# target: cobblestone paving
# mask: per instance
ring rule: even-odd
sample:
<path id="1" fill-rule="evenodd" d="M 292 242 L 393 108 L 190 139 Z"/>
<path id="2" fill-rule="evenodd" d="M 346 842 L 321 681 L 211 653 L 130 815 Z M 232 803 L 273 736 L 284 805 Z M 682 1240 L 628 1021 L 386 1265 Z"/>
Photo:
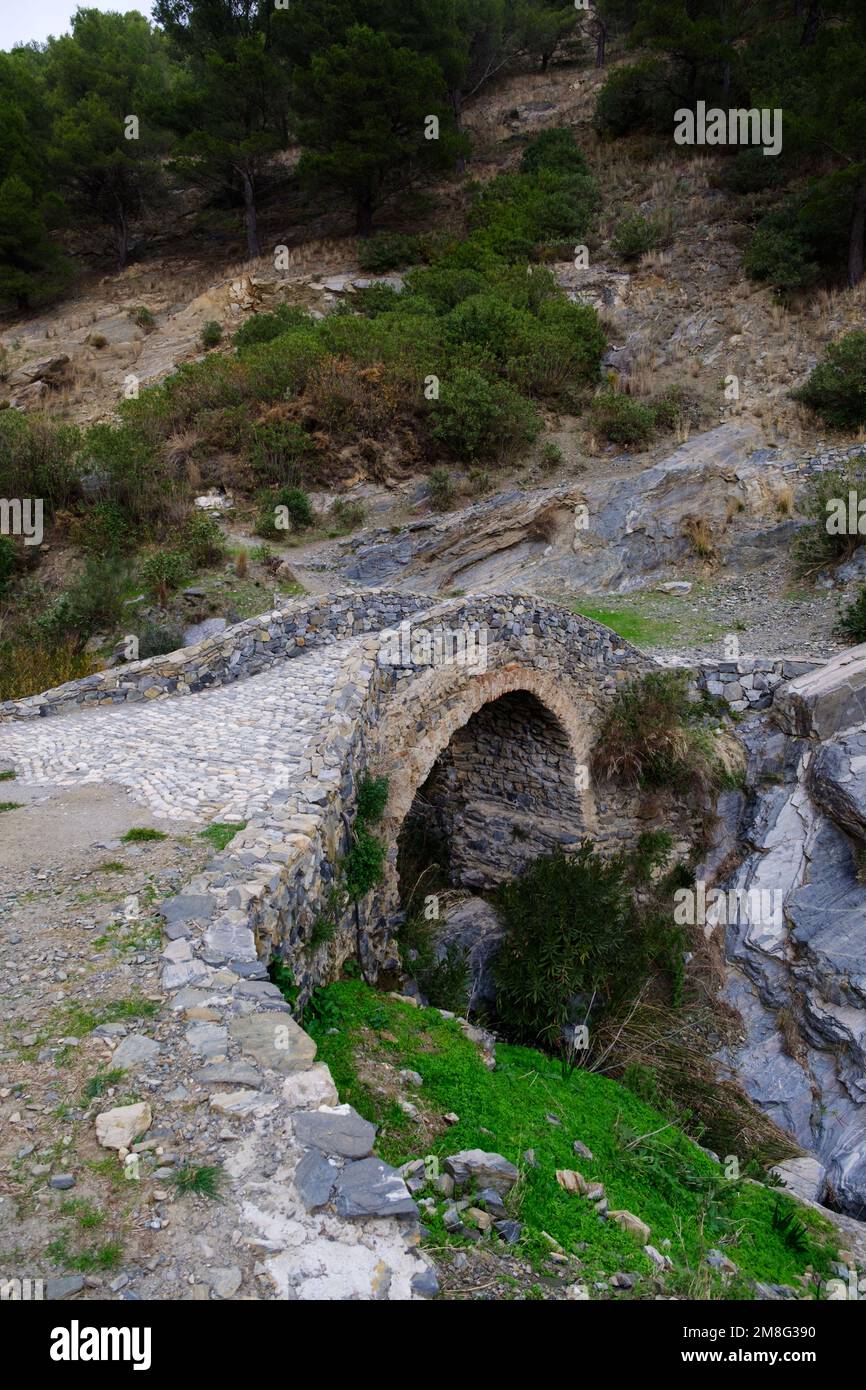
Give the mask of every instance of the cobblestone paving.
<path id="1" fill-rule="evenodd" d="M 198 822 L 246 820 L 267 805 L 274 791 L 290 786 L 298 776 L 311 772 L 311 760 L 303 754 L 330 715 L 329 701 L 340 668 L 359 640 L 347 639 L 233 684 L 187 696 L 116 708 L 86 709 L 57 718 L 0 726 L 0 759 L 15 764 L 18 784 L 75 785 L 111 781 L 123 786 L 157 815 Z"/>

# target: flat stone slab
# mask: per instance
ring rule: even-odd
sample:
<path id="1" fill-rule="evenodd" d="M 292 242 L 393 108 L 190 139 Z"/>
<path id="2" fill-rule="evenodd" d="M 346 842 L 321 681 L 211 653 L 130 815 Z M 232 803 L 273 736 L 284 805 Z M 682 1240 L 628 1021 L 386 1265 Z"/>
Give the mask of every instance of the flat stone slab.
<path id="1" fill-rule="evenodd" d="M 261 1086 L 263 1078 L 260 1072 L 250 1064 L 239 1061 L 215 1063 L 205 1065 L 193 1073 L 193 1080 L 202 1085 L 223 1084 L 256 1087 Z"/>
<path id="2" fill-rule="evenodd" d="M 229 1026 L 230 1034 L 241 1046 L 244 1052 L 254 1057 L 262 1067 L 287 1075 L 305 1070 L 313 1064 L 318 1046 L 299 1026 L 289 1014 L 269 1012 L 257 1012 L 234 1019 Z"/>
<path id="3" fill-rule="evenodd" d="M 296 1140 L 302 1145 L 315 1147 L 323 1152 L 349 1158 L 361 1158 L 371 1153 L 376 1134 L 376 1127 L 364 1119 L 349 1105 L 323 1107 L 314 1111 L 300 1111 L 294 1114 L 292 1119 Z"/>
<path id="4" fill-rule="evenodd" d="M 298 1164 L 293 1177 L 293 1182 L 302 1203 L 309 1212 L 318 1209 L 328 1204 L 340 1171 L 318 1150 L 314 1148 L 307 1151 Z"/>
<path id="5" fill-rule="evenodd" d="M 190 921 L 206 922 L 212 914 L 215 900 L 211 895 L 179 893 L 160 902 L 156 910 L 168 923 L 176 923 Z"/>
<path id="6" fill-rule="evenodd" d="M 161 1045 L 153 1039 L 141 1034 L 128 1034 L 118 1045 L 112 1055 L 112 1065 L 117 1068 L 128 1069 L 152 1059 L 160 1053 Z"/>
<path id="7" fill-rule="evenodd" d="M 377 1157 L 370 1157 L 348 1165 L 337 1180 L 335 1194 L 335 1205 L 338 1215 L 350 1219 L 418 1214 L 418 1209 L 400 1173 Z"/>

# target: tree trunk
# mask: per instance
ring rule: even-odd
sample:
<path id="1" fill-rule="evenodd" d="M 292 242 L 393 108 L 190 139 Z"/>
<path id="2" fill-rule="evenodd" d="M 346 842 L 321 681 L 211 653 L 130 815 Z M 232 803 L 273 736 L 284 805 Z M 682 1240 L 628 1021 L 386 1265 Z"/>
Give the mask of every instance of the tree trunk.
<path id="1" fill-rule="evenodd" d="M 115 222 L 114 233 L 117 252 L 117 267 L 120 272 L 126 267 L 129 248 L 129 229 L 126 214 L 122 207 L 118 207 L 117 217 Z"/>
<path id="2" fill-rule="evenodd" d="M 866 268 L 866 180 L 858 186 L 855 195 L 849 239 L 848 270 L 848 285 L 855 288 L 863 279 Z"/>
<path id="3" fill-rule="evenodd" d="M 462 92 L 459 90 L 453 90 L 447 95 L 454 114 L 455 124 L 455 128 L 459 134 L 462 129 Z M 455 161 L 455 172 L 460 175 L 465 171 L 466 163 L 465 155 L 460 154 Z"/>
<path id="4" fill-rule="evenodd" d="M 363 193 L 358 195 L 356 199 L 356 233 L 359 237 L 366 238 L 372 236 L 373 224 L 373 196 L 371 190 L 367 190 Z"/>
<path id="5" fill-rule="evenodd" d="M 596 34 L 596 46 L 595 65 L 596 69 L 602 69 L 605 63 L 606 47 L 606 42 L 608 34 L 607 26 L 596 16 L 598 27 Z"/>
<path id="6" fill-rule="evenodd" d="M 812 46 L 817 37 L 822 17 L 820 9 L 820 0 L 810 0 L 803 29 L 800 40 L 800 47 Z"/>
<path id="7" fill-rule="evenodd" d="M 247 244 L 247 252 L 249 260 L 261 257 L 261 248 L 258 235 L 254 188 L 253 183 L 248 171 L 242 169 L 241 174 L 243 187 L 244 203 L 244 222 Z"/>

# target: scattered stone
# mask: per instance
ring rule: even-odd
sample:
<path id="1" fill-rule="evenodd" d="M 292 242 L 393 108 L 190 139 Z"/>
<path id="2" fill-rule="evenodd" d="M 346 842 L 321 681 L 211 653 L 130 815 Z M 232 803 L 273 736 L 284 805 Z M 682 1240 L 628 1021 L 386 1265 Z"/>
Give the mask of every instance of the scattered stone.
<path id="1" fill-rule="evenodd" d="M 242 1270 L 238 1267 L 233 1266 L 209 1271 L 209 1277 L 213 1293 L 220 1299 L 232 1298 L 236 1294 L 242 1283 L 243 1277 Z"/>
<path id="2" fill-rule="evenodd" d="M 282 1086 L 283 1101 L 292 1109 L 314 1108 L 321 1106 L 336 1106 L 338 1102 L 338 1094 L 330 1071 L 325 1063 L 315 1063 L 306 1070 L 294 1073 L 286 1078 Z"/>
<path id="3" fill-rule="evenodd" d="M 583 1195 L 587 1194 L 589 1186 L 585 1178 L 575 1170 L 556 1170 L 556 1181 L 562 1189 L 572 1194 Z"/>
<path id="4" fill-rule="evenodd" d="M 593 1154 L 587 1146 L 579 1140 L 575 1140 L 572 1145 L 573 1151 L 576 1155 L 580 1156 L 589 1161 L 593 1161 Z"/>
<path id="5" fill-rule="evenodd" d="M 47 1300 L 59 1300 L 68 1298 L 79 1292 L 84 1286 L 84 1278 L 81 1274 L 48 1278 L 45 1282 L 45 1296 Z"/>
<path id="6" fill-rule="evenodd" d="M 485 1152 L 479 1149 L 461 1151 L 445 1158 L 444 1163 L 445 1171 L 451 1174 L 458 1189 L 473 1183 L 481 1186 L 493 1188 L 501 1194 L 507 1193 L 519 1179 L 519 1172 L 515 1165 L 499 1154 Z"/>
<path id="7" fill-rule="evenodd" d="M 75 1186 L 75 1178 L 73 1174 L 59 1174 L 51 1177 L 50 1182 L 50 1187 L 56 1190 L 68 1190 Z"/>
<path id="8" fill-rule="evenodd" d="M 115 1149 L 128 1149 L 136 1137 L 149 1129 L 152 1123 L 152 1114 L 150 1106 L 146 1101 L 136 1104 L 115 1108 L 96 1116 L 96 1132 L 98 1141 L 103 1147 Z"/>
<path id="9" fill-rule="evenodd" d="M 637 1236 L 643 1246 L 650 1242 L 651 1230 L 644 1222 L 626 1210 L 608 1211 L 607 1219 L 614 1222 L 621 1229 Z"/>

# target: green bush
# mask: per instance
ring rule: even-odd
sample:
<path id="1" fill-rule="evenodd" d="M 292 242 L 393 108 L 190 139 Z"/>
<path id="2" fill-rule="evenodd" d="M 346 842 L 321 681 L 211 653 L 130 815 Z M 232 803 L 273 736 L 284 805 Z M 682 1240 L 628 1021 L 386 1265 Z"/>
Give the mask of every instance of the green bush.
<path id="1" fill-rule="evenodd" d="M 701 705 L 690 700 L 688 673 L 680 670 L 648 672 L 618 690 L 598 730 L 591 760 L 592 771 L 601 781 L 648 787 L 664 787 L 690 796 L 700 805 L 733 779 L 716 753 L 711 733 L 703 724 L 704 715 Z"/>
<path id="2" fill-rule="evenodd" d="M 612 246 L 616 254 L 626 261 L 635 260 L 660 244 L 663 233 L 662 223 L 657 219 L 648 219 L 639 214 L 634 214 L 619 222 L 612 238 Z"/>
<path id="3" fill-rule="evenodd" d="M 218 523 L 214 517 L 201 511 L 195 511 L 186 520 L 181 530 L 180 548 L 188 558 L 194 570 L 218 564 L 224 558 L 226 551 L 225 539 Z"/>
<path id="4" fill-rule="evenodd" d="M 859 519 L 866 514 L 866 456 L 861 455 L 848 461 L 844 467 L 820 473 L 811 483 L 800 508 L 811 523 L 799 531 L 792 545 L 792 564 L 796 573 L 805 578 L 813 578 L 818 571 L 848 560 L 864 537 L 859 532 Z M 850 527 L 849 500 L 853 493 L 854 527 Z"/>
<path id="5" fill-rule="evenodd" d="M 791 393 L 793 397 L 810 407 L 828 424 L 837 429 L 855 429 L 866 423 L 866 331 L 861 330 L 847 334 L 827 349 L 824 360 L 815 367 L 804 386 Z"/>
<path id="6" fill-rule="evenodd" d="M 283 304 L 271 313 L 254 314 L 234 335 L 232 340 L 236 348 L 240 349 L 268 343 L 289 331 L 301 327 L 309 327 L 311 321 L 308 315 L 301 309 Z"/>
<path id="7" fill-rule="evenodd" d="M 14 543 L 10 537 L 0 534 L 0 597 L 8 587 L 16 566 L 16 552 Z"/>
<path id="8" fill-rule="evenodd" d="M 577 145 L 572 130 L 562 127 L 552 127 L 540 133 L 529 143 L 521 158 L 520 171 L 524 174 L 535 175 L 543 171 L 567 177 L 588 175 L 590 170 L 584 155 Z"/>
<path id="9" fill-rule="evenodd" d="M 126 612 L 123 602 L 124 592 L 129 579 L 129 565 L 115 555 L 88 555 L 83 569 L 77 578 L 47 609 L 37 620 L 37 628 L 44 637 L 62 642 L 67 639 L 83 642 L 98 628 L 115 629 Z"/>
<path id="10" fill-rule="evenodd" d="M 666 133 L 672 129 L 674 108 L 679 104 L 669 88 L 667 63 L 659 59 L 649 59 L 612 71 L 596 99 L 593 123 L 599 134 L 615 137 L 620 137 L 642 131 Z"/>
<path id="11" fill-rule="evenodd" d="M 856 598 L 840 612 L 835 631 L 844 641 L 857 644 L 866 642 L 866 584 L 860 588 Z"/>
<path id="12" fill-rule="evenodd" d="M 561 1047 L 563 1027 L 590 1021 L 592 1025 L 639 994 L 656 959 L 669 963 L 681 941 L 673 942 L 673 929 L 666 946 L 659 941 L 658 925 L 638 895 L 637 888 L 668 855 L 668 844 L 660 844 L 654 854 L 638 858 L 622 854 L 604 859 L 587 839 L 572 856 L 559 852 L 535 860 L 520 878 L 499 887 L 493 897 L 507 929 L 492 968 L 497 991 L 496 1011 L 501 1024 L 515 1041 Z"/>
<path id="13" fill-rule="evenodd" d="M 147 333 L 154 331 L 157 325 L 157 321 L 152 311 L 145 306 L 139 306 L 129 312 L 129 317 L 137 326 Z"/>
<path id="14" fill-rule="evenodd" d="M 383 273 L 406 265 L 417 259 L 419 250 L 417 238 L 399 233 L 380 232 L 365 240 L 359 241 L 357 257 L 360 267 L 365 271 L 373 273 Z"/>
<path id="15" fill-rule="evenodd" d="M 474 368 L 454 368 L 442 384 L 440 399 L 433 407 L 432 435 L 456 456 L 469 458 L 503 456 L 512 454 L 536 438 L 541 428 L 541 419 L 530 402 L 504 383 L 490 379 Z"/>
<path id="16" fill-rule="evenodd" d="M 145 659 L 166 654 L 182 648 L 184 644 L 184 629 L 177 624 L 148 621 L 140 627 L 137 634 L 139 659 Z"/>
<path id="17" fill-rule="evenodd" d="M 593 223 L 599 204 L 598 190 L 594 178 L 589 174 L 566 177 L 544 169 L 538 175 L 502 174 L 481 187 L 469 219 L 479 247 L 512 262 L 537 257 L 548 249 L 555 250 L 585 239 Z"/>
<path id="18" fill-rule="evenodd" d="M 223 334 L 222 326 L 216 321 L 211 320 L 206 322 L 201 333 L 201 342 L 204 349 L 211 349 L 219 345 L 222 340 Z"/>
<path id="19" fill-rule="evenodd" d="M 456 498 L 456 490 L 451 472 L 448 468 L 440 466 L 431 470 L 427 480 L 427 494 L 432 508 L 436 511 L 443 512 L 448 510 L 454 505 Z"/>
<path id="20" fill-rule="evenodd" d="M 190 577 L 190 569 L 189 560 L 186 553 L 180 550 L 162 549 L 154 552 L 141 562 L 139 573 L 147 592 L 158 604 L 165 605 L 170 594 L 187 583 Z"/>
<path id="21" fill-rule="evenodd" d="M 100 499 L 90 505 L 84 513 L 76 529 L 76 536 L 83 548 L 98 554 L 119 554 L 133 547 L 136 539 L 136 533 L 130 518 L 118 502 Z"/>
<path id="22" fill-rule="evenodd" d="M 373 777 L 365 773 L 359 780 L 356 795 L 356 818 L 366 824 L 377 823 L 381 818 L 388 800 L 389 785 L 387 777 Z"/>
<path id="23" fill-rule="evenodd" d="M 288 528 L 277 524 L 278 520 L 276 513 L 278 508 L 285 508 L 285 518 L 279 518 L 290 521 L 292 530 L 302 530 L 314 525 L 315 514 L 307 494 L 301 489 L 291 485 L 271 492 L 262 502 L 256 528 L 257 534 L 273 539 L 284 536 Z"/>
<path id="24" fill-rule="evenodd" d="M 78 498 L 80 490 L 80 472 L 78 461 L 81 437 L 77 427 L 54 425 L 46 419 L 29 417 L 16 410 L 0 411 L 0 496 L 7 498 L 42 497 L 48 517 L 57 509 L 71 506 Z"/>
<path id="25" fill-rule="evenodd" d="M 757 227 L 743 255 L 743 267 L 747 276 L 754 281 L 769 284 L 781 296 L 809 287 L 819 278 L 820 272 L 811 247 L 789 212 L 782 211 L 769 214 Z"/>
<path id="26" fill-rule="evenodd" d="M 253 429 L 250 438 L 250 462 L 256 476 L 260 481 L 272 484 L 295 484 L 317 458 L 317 449 L 309 434 L 296 421 L 275 420 L 258 423 Z"/>
<path id="27" fill-rule="evenodd" d="M 534 316 L 528 314 L 523 342 L 505 364 L 507 377 L 522 393 L 543 397 L 556 397 L 575 388 L 597 382 L 601 358 L 607 342 L 593 307 L 571 303 L 561 297 L 544 300 Z"/>
<path id="28" fill-rule="evenodd" d="M 592 428 L 596 433 L 613 442 L 626 446 L 643 446 L 650 442 L 655 432 L 655 417 L 651 407 L 639 402 L 630 396 L 615 390 L 605 390 L 597 395 L 592 401 L 589 412 Z"/>

